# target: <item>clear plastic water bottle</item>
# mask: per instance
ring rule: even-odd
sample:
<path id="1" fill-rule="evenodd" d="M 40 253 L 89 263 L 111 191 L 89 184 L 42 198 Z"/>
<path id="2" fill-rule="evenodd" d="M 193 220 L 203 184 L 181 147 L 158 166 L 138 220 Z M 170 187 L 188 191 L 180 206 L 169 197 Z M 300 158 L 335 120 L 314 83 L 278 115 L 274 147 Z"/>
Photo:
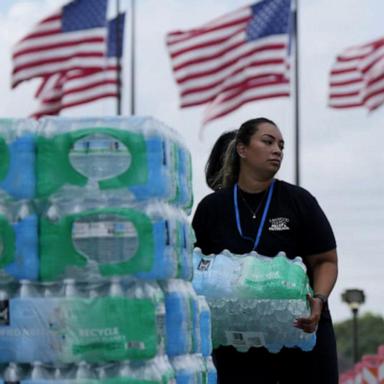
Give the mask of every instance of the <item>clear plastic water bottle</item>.
<path id="1" fill-rule="evenodd" d="M 116 277 L 114 277 L 110 280 L 109 295 L 111 297 L 124 297 L 124 292 L 123 287 L 122 287 L 120 278 Z"/>
<path id="2" fill-rule="evenodd" d="M 207 370 L 203 356 L 199 353 L 191 355 L 195 361 L 194 363 L 196 367 L 196 373 L 197 383 L 200 384 L 206 384 L 208 379 L 207 374 Z"/>
<path id="3" fill-rule="evenodd" d="M 145 281 L 135 280 L 133 284 L 133 288 L 134 296 L 139 299 L 150 299 L 153 303 L 155 307 L 156 324 L 157 346 L 159 352 L 164 352 L 165 348 L 165 336 L 166 332 L 165 328 L 166 310 L 164 299 L 164 295 L 159 285 L 156 281 Z"/>
<path id="4" fill-rule="evenodd" d="M 102 365 L 103 366 L 98 366 L 96 369 L 97 377 L 98 381 L 100 381 L 102 382 L 110 377 L 108 373 L 107 367 Z"/>
<path id="5" fill-rule="evenodd" d="M 163 378 L 163 382 L 166 384 L 176 384 L 175 372 L 167 356 L 165 355 L 159 355 L 158 358 L 158 365 L 157 365 L 161 373 L 161 377 Z"/>
<path id="6" fill-rule="evenodd" d="M 55 222 L 60 219 L 60 211 L 56 201 L 52 200 L 50 205 L 46 212 L 46 216 L 51 222 Z"/>
<path id="7" fill-rule="evenodd" d="M 41 283 L 42 292 L 42 296 L 45 298 L 57 298 L 62 296 L 63 294 L 62 289 L 63 287 L 61 283 L 53 282 L 48 282 L 44 283 Z"/>
<path id="8" fill-rule="evenodd" d="M 53 371 L 53 375 L 52 375 L 54 383 L 59 381 L 64 380 L 63 369 L 59 367 L 55 367 Z"/>
<path id="9" fill-rule="evenodd" d="M 212 357 L 210 356 L 209 356 L 205 358 L 206 367 L 207 371 L 207 384 L 217 384 L 217 371 L 213 363 Z"/>
<path id="10" fill-rule="evenodd" d="M 130 361 L 122 361 L 120 364 L 118 375 L 120 377 L 122 377 L 131 378 L 134 374 L 130 364 Z"/>
<path id="11" fill-rule="evenodd" d="M 134 340 L 127 342 L 129 358 L 147 358 L 156 354 L 164 352 L 164 324 L 165 310 L 163 294 L 156 282 L 149 282 L 131 278 L 132 279 L 124 279 L 125 294 L 128 299 L 129 304 L 136 308 L 141 308 L 140 319 L 143 319 L 140 325 L 136 325 L 141 328 L 140 335 L 136 336 Z M 132 316 L 128 321 L 136 322 L 136 318 L 133 312 L 128 315 Z"/>
<path id="12" fill-rule="evenodd" d="M 190 296 L 185 281 L 175 279 L 171 279 L 162 283 L 162 287 L 165 295 L 166 319 L 166 349 L 168 356 L 175 356 L 189 353 L 192 349 L 192 309 L 190 301 Z"/>
<path id="13" fill-rule="evenodd" d="M 100 291 L 99 289 L 100 287 L 93 285 L 92 284 L 89 288 L 88 293 L 88 298 L 92 299 L 96 299 L 96 298 L 100 297 Z"/>
<path id="14" fill-rule="evenodd" d="M 119 377 L 130 378 L 132 381 L 135 380 L 142 382 L 147 382 L 170 384 L 172 383 L 172 379 L 174 376 L 173 370 L 168 361 L 163 355 L 159 355 L 154 358 L 149 360 L 134 360 L 123 362 L 120 367 L 119 373 Z"/>
<path id="15" fill-rule="evenodd" d="M 27 217 L 31 215 L 34 211 L 34 210 L 30 201 L 26 200 L 22 200 L 19 202 L 19 206 L 17 207 L 16 218 L 15 216 L 16 221 L 21 221 L 25 219 Z"/>
<path id="16" fill-rule="evenodd" d="M 37 297 L 40 295 L 39 294 L 32 281 L 28 280 L 20 280 L 19 297 L 22 298 L 30 298 Z"/>
<path id="17" fill-rule="evenodd" d="M 152 202 L 145 206 L 145 212 L 152 222 L 152 236 L 154 244 L 153 254 L 149 255 L 152 260 L 152 264 L 150 270 L 146 271 L 142 271 L 135 274 L 138 278 L 148 280 L 164 280 L 175 277 L 177 273 L 176 228 L 177 222 L 177 212 L 168 205 L 157 202 Z M 145 237 L 148 234 L 144 233 Z"/>
<path id="18" fill-rule="evenodd" d="M 201 341 L 200 319 L 200 308 L 198 298 L 190 282 L 186 282 L 185 284 L 188 291 L 192 315 L 192 346 L 191 353 L 201 353 L 201 346 L 202 340 Z"/>
<path id="19" fill-rule="evenodd" d="M 198 384 L 196 371 L 196 367 L 194 359 L 189 355 L 183 355 L 177 356 L 171 359 L 171 363 L 175 372 L 176 382 L 178 384 Z"/>
<path id="20" fill-rule="evenodd" d="M 75 379 L 79 380 L 84 379 L 95 379 L 96 377 L 92 371 L 91 366 L 86 362 L 82 361 L 78 363 L 76 372 L 75 377 Z"/>
<path id="21" fill-rule="evenodd" d="M 32 369 L 30 375 L 30 379 L 33 381 L 39 381 L 39 380 L 48 382 L 51 378 L 49 371 L 45 368 L 41 362 L 35 361 L 32 365 Z"/>
<path id="22" fill-rule="evenodd" d="M 72 298 L 81 296 L 76 283 L 75 279 L 65 279 L 63 280 L 64 290 L 64 296 L 67 298 Z"/>
<path id="23" fill-rule="evenodd" d="M 212 343 L 211 320 L 211 312 L 205 297 L 200 295 L 198 297 L 198 301 L 200 312 L 199 318 L 200 324 L 201 346 L 201 352 L 204 357 L 210 356 L 212 352 Z"/>
<path id="24" fill-rule="evenodd" d="M 16 360 L 19 362 L 31 362 L 36 360 L 40 360 L 41 353 L 44 353 L 44 349 L 42 349 L 42 344 L 44 344 L 44 340 L 40 332 L 44 327 L 41 321 L 40 315 L 40 309 L 38 303 L 38 299 L 42 296 L 38 285 L 28 280 L 21 280 L 18 292 L 13 299 L 13 309 L 14 327 L 17 329 L 23 329 L 24 331 L 22 336 L 18 337 L 14 339 L 16 354 Z"/>
<path id="25" fill-rule="evenodd" d="M 8 366 L 5 369 L 3 374 L 4 382 L 10 384 L 20 384 L 23 377 L 23 374 L 21 369 L 16 363 L 12 362 L 10 362 Z"/>
<path id="26" fill-rule="evenodd" d="M 17 279 L 24 279 L 37 280 L 39 275 L 38 239 L 38 217 L 32 204 L 27 201 L 22 201 L 16 214 L 16 220 L 13 226 L 15 235 L 16 249 L 16 255 L 17 261 L 8 266 L 8 272 Z"/>

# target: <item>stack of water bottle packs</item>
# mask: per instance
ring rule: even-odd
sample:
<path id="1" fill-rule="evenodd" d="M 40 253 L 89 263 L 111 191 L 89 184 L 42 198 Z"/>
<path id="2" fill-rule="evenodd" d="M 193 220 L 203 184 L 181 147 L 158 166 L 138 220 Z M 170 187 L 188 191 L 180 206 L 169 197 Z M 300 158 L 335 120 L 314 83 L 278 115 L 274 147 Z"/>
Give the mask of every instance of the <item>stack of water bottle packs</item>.
<path id="1" fill-rule="evenodd" d="M 291 260 L 282 252 L 272 258 L 260 255 L 254 252 L 242 255 L 235 255 L 226 250 L 216 255 L 204 255 L 199 248 L 195 248 L 193 255 L 194 270 L 193 285 L 197 293 L 206 297 L 212 314 L 212 330 L 213 348 L 222 345 L 231 345 L 240 351 L 248 351 L 250 347 L 264 347 L 273 353 L 277 353 L 284 347 L 298 347 L 306 351 L 310 350 L 314 347 L 316 340 L 315 334 L 308 334 L 294 327 L 293 323 L 296 318 L 309 316 L 310 312 L 307 297 L 311 292 L 305 266 L 299 256 Z"/>
<path id="2" fill-rule="evenodd" d="M 192 206 L 191 157 L 180 137 L 170 128 L 150 117 L 122 117 L 75 119 L 46 117 L 37 122 L 29 119 L 0 120 L 0 382 L 47 383 L 211 384 L 216 382 L 216 373 L 210 357 L 212 347 L 210 311 L 205 298 L 196 294 L 191 283 L 193 271 L 192 255 L 194 236 L 187 217 Z"/>

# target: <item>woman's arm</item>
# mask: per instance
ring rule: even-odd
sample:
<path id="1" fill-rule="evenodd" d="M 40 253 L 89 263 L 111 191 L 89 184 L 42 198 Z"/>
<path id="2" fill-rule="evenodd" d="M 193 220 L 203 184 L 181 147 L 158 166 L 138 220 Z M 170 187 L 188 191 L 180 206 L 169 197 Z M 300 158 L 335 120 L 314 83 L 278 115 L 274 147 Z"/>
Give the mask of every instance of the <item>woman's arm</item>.
<path id="1" fill-rule="evenodd" d="M 298 318 L 295 323 L 295 327 L 302 329 L 306 332 L 310 333 L 315 331 L 320 318 L 323 305 L 323 298 L 327 299 L 329 296 L 335 284 L 337 278 L 338 272 L 337 253 L 335 249 L 329 251 L 317 254 L 306 256 L 305 261 L 309 272 L 313 279 L 313 284 L 314 296 L 309 296 L 308 298 L 311 308 L 311 315 L 307 318 Z M 321 297 L 316 297 L 317 294 Z"/>

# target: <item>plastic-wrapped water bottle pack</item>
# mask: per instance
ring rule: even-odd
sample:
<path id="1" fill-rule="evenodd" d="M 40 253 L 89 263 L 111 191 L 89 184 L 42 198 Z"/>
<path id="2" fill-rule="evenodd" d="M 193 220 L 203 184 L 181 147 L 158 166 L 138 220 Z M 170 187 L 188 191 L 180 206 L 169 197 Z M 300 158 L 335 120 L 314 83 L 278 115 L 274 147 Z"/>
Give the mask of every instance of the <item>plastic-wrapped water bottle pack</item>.
<path id="1" fill-rule="evenodd" d="M 212 351 L 210 309 L 204 297 L 197 296 L 191 284 L 193 269 L 192 253 L 195 237 L 187 217 L 193 204 L 190 154 L 179 135 L 169 127 L 150 117 L 70 118 L 46 117 L 37 122 L 26 119 L 0 121 L 0 276 L 0 383 L 17 382 L 23 383 L 134 384 L 214 384 L 216 372 L 209 355 Z M 168 356 L 176 360 L 170 364 Z"/>
<path id="2" fill-rule="evenodd" d="M 269 300 L 239 299 L 216 299 L 208 301 L 211 309 L 213 322 L 213 339 L 214 347 L 221 345 L 233 345 L 237 350 L 245 352 L 251 347 L 258 347 L 265 346 L 271 353 L 276 353 L 280 351 L 282 347 L 298 347 L 305 351 L 309 351 L 314 347 L 316 339 L 314 334 L 308 334 L 294 327 L 293 323 L 296 318 L 306 316 L 310 314 L 309 309 L 305 300 L 296 300 L 292 299 L 282 300 L 273 299 Z"/>
<path id="3" fill-rule="evenodd" d="M 169 127 L 150 117 L 124 117 L 71 119 L 48 117 L 41 120 L 38 129 L 39 133 L 37 141 L 37 194 L 41 197 L 47 197 L 69 186 L 84 187 L 91 183 L 100 190 L 115 189 L 123 189 L 135 200 L 146 200 L 152 198 L 165 200 L 189 210 L 192 206 L 191 167 L 190 155 L 178 134 Z M 59 173 L 52 164 L 61 168 Z"/>
<path id="4" fill-rule="evenodd" d="M 122 189 L 134 200 L 139 201 L 151 199 L 160 199 L 171 203 L 184 209 L 189 213 L 193 203 L 192 188 L 191 155 L 178 133 L 156 119 L 149 117 L 69 118 L 45 117 L 38 122 L 31 119 L 0 119 L 0 189 L 16 199 L 46 198 L 64 190 L 69 186 L 83 188 L 90 185 L 99 190 Z"/>
<path id="5" fill-rule="evenodd" d="M 34 199 L 36 210 L 22 221 L 12 222 L 6 217 L 0 218 L 0 224 L 8 228 L 7 222 L 14 225 L 17 236 L 15 245 L 10 237 L 3 239 L 3 252 L 0 263 L 0 276 L 18 279 L 49 280 L 68 277 L 85 278 L 132 274 L 144 279 L 192 278 L 192 261 L 191 254 L 194 236 L 186 216 L 180 208 L 189 213 L 192 204 L 191 169 L 190 154 L 177 133 L 162 123 L 150 117 L 126 117 L 71 119 L 48 117 L 37 122 L 29 119 L 0 119 L 0 155 L 2 159 L 0 173 L 0 192 L 8 194 L 0 197 L 1 201 L 9 205 L 9 197 Z M 39 248 L 40 256 L 35 252 L 36 246 L 27 245 L 24 235 L 29 236 L 29 242 L 39 240 L 35 221 L 40 218 L 41 239 Z M 22 249 L 22 254 L 10 255 L 13 248 Z M 62 246 L 56 247 L 58 241 Z"/>
<path id="6" fill-rule="evenodd" d="M 40 362 L 35 362 L 31 365 L 17 364 L 13 362 L 6 365 L 0 368 L 0 383 L 42 384 L 118 384 L 175 384 L 175 376 L 174 371 L 167 357 L 163 355 L 144 361 L 126 361 L 114 364 L 90 364 L 83 361 L 76 364 L 56 365 L 44 364 Z"/>
<path id="7" fill-rule="evenodd" d="M 226 298 L 284 299 L 304 299 L 310 288 L 305 266 L 299 256 L 290 261 L 283 252 L 273 257 L 267 257 L 258 254 L 254 251 L 243 255 L 235 255 L 226 250 L 217 255 L 203 255 L 200 249 L 196 248 L 193 253 L 194 273 L 193 284 L 197 292 L 206 291 L 209 297 L 222 298 L 224 293 Z"/>
<path id="8" fill-rule="evenodd" d="M 273 258 L 265 257 L 252 252 L 245 255 L 235 255 L 225 251 L 217 255 L 204 256 L 198 248 L 194 250 L 194 272 L 193 285 L 197 293 L 205 296 L 211 309 L 213 346 L 226 345 L 232 345 L 240 351 L 246 351 L 251 347 L 265 346 L 270 352 L 279 352 L 283 346 L 290 347 L 296 346 L 304 350 L 310 350 L 314 347 L 316 339 L 314 334 L 308 334 L 294 327 L 293 323 L 296 318 L 309 315 L 310 311 L 306 298 L 306 294 L 311 292 L 305 266 L 299 257 L 291 260 L 281 253 Z"/>
<path id="9" fill-rule="evenodd" d="M 62 198 L 52 199 L 47 205 L 40 221 L 40 275 L 42 280 L 51 280 L 69 276 L 82 280 L 96 279 L 100 277 L 132 274 L 143 279 L 168 279 L 180 276 L 191 279 L 192 273 L 192 260 L 191 256 L 194 238 L 188 219 L 184 212 L 171 206 L 158 201 L 143 203 L 133 203 L 125 198 L 123 193 L 84 193 L 79 198 L 73 190 L 73 194 L 66 193 Z"/>
<path id="10" fill-rule="evenodd" d="M 217 375 L 216 370 L 213 364 L 211 357 L 205 358 L 199 354 L 191 354 L 185 355 L 177 356 L 171 359 L 171 363 L 174 369 L 176 378 L 176 384 L 216 384 L 217 380 Z"/>
<path id="11" fill-rule="evenodd" d="M 121 281 L 114 277 L 111 281 L 100 283 L 77 283 L 72 279 L 67 279 L 62 283 L 55 282 L 43 284 L 33 283 L 26 280 L 18 284 L 1 287 L 0 294 L 1 311 L 0 326 L 0 362 L 15 362 L 26 363 L 36 361 L 69 363 L 84 360 L 91 362 L 119 361 L 129 359 L 148 359 L 164 352 L 165 322 L 165 310 L 163 293 L 155 281 L 147 282 L 136 279 L 126 279 Z"/>

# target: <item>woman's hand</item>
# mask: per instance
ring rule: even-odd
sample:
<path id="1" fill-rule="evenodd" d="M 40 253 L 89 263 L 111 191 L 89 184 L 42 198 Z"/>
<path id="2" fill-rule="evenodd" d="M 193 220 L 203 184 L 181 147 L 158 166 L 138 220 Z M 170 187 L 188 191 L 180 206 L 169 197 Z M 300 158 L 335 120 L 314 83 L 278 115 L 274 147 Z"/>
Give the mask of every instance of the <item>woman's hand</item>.
<path id="1" fill-rule="evenodd" d="M 329 297 L 329 296 L 336 281 L 338 271 L 337 264 L 337 254 L 336 249 L 332 249 L 332 250 L 317 254 L 309 255 L 305 259 L 309 274 L 313 279 L 313 289 L 315 293 L 320 294 L 319 296 Z M 311 333 L 316 331 L 318 323 L 319 322 L 323 304 L 322 298 L 312 297 L 311 295 L 307 295 L 307 299 L 311 309 L 311 313 L 309 317 L 305 318 L 299 318 L 294 321 L 294 326 L 302 330 L 307 333 Z"/>
<path id="2" fill-rule="evenodd" d="M 309 317 L 303 318 L 297 318 L 294 322 L 294 327 L 301 329 L 307 333 L 312 333 L 316 331 L 320 319 L 323 303 L 321 299 L 312 297 L 310 294 L 307 294 L 307 299 L 311 309 L 311 313 Z"/>

